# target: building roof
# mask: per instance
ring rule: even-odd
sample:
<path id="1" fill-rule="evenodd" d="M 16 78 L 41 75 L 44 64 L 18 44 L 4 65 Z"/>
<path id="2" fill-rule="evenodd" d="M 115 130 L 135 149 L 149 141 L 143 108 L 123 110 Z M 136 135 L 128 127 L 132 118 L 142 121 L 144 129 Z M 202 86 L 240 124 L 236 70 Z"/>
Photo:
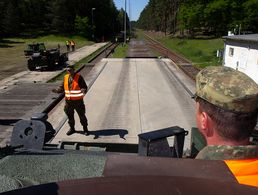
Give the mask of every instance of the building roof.
<path id="1" fill-rule="evenodd" d="M 228 40 L 230 40 L 238 42 L 254 42 L 258 43 L 258 34 L 249 34 L 247 35 L 239 35 L 227 36 L 223 36 L 223 39 Z"/>

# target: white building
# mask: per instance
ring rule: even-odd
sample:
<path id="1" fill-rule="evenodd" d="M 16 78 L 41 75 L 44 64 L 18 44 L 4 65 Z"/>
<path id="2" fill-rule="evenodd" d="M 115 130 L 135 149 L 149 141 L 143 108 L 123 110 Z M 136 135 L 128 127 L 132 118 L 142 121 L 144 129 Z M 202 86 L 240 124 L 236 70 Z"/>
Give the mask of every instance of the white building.
<path id="1" fill-rule="evenodd" d="M 241 35 L 227 36 L 223 37 L 224 41 L 224 50 L 223 61 L 223 65 L 230 67 L 245 73 L 246 74 L 250 77 L 257 83 L 258 83 L 258 34 L 250 34 L 248 35 Z"/>

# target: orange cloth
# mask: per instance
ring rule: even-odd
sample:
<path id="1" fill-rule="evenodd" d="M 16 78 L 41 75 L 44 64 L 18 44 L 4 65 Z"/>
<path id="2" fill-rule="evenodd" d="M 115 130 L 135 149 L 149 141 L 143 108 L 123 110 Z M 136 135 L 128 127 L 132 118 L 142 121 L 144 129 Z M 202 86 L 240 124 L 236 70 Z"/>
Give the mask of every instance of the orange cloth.
<path id="1" fill-rule="evenodd" d="M 74 76 L 71 88 L 69 86 L 69 74 L 66 74 L 64 78 L 64 82 L 65 98 L 68 100 L 78 100 L 83 99 L 84 95 L 81 90 L 81 88 L 80 88 L 78 83 L 80 75 L 78 73 Z"/>
<path id="2" fill-rule="evenodd" d="M 256 159 L 238 160 L 224 160 L 224 161 L 227 165 L 236 178 L 239 183 L 258 187 L 258 158 L 254 158 Z"/>

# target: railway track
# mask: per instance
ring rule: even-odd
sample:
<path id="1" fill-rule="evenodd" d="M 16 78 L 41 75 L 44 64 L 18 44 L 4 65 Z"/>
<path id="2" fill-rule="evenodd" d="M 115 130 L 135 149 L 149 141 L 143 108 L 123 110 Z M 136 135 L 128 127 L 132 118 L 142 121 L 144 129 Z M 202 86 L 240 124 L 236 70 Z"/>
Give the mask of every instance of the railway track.
<path id="1" fill-rule="evenodd" d="M 156 50 L 163 55 L 168 58 L 172 60 L 181 70 L 193 80 L 195 81 L 195 78 L 198 73 L 200 70 L 192 65 L 192 63 L 188 60 L 182 56 L 174 52 L 167 48 L 159 42 L 155 40 L 151 37 L 149 35 L 145 34 L 148 45 L 153 49 Z"/>

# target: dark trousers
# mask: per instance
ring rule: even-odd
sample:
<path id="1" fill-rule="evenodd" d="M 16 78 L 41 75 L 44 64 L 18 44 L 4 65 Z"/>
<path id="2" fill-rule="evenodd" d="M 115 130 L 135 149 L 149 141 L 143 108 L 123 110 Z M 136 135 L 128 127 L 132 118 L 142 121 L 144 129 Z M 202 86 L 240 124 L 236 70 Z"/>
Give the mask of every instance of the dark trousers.
<path id="1" fill-rule="evenodd" d="M 71 128 L 74 129 L 75 123 L 74 115 L 74 111 L 75 109 L 80 119 L 80 122 L 85 129 L 88 125 L 88 122 L 85 113 L 85 106 L 83 100 L 66 100 L 66 103 L 64 109 L 65 112 L 68 117 L 68 122 Z"/>

